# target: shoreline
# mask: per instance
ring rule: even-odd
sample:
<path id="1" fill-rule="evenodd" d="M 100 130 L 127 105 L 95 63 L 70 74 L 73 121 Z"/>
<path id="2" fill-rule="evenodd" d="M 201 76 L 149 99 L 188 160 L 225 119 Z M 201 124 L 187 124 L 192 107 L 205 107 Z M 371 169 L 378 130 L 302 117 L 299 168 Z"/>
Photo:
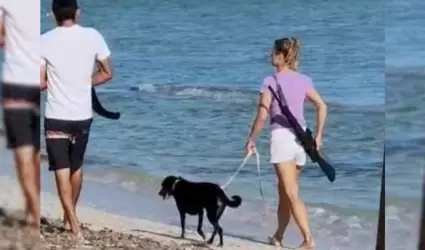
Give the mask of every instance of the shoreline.
<path id="1" fill-rule="evenodd" d="M 201 237 L 196 234 L 197 216 L 188 216 L 186 222 L 187 240 L 178 239 L 181 231 L 179 217 L 173 200 L 164 203 L 156 194 L 150 192 L 156 190 L 144 188 L 143 192 L 132 192 L 123 187 L 113 185 L 109 182 L 101 183 L 86 177 L 77 212 L 80 220 L 83 224 L 89 243 L 81 249 L 114 249 L 111 240 L 123 248 L 115 249 L 143 249 L 134 245 L 138 243 L 152 247 L 147 249 L 162 250 L 166 249 L 173 250 L 187 249 L 198 250 L 209 249 L 204 247 Z M 265 243 L 266 238 L 275 228 L 276 221 L 274 207 L 269 204 L 264 208 L 260 202 L 252 202 L 239 209 L 229 209 L 220 221 L 224 231 L 224 250 L 243 249 L 249 250 L 268 249 L 278 249 L 274 246 L 270 246 Z M 364 247 L 376 239 L 371 234 L 370 228 L 374 223 L 370 220 L 363 222 L 364 218 L 357 214 L 347 215 L 342 214 L 338 211 L 330 210 L 323 206 L 312 207 L 309 213 L 312 218 L 312 229 L 315 233 L 317 246 L 316 250 L 325 249 L 359 249 L 349 239 L 362 238 Z M 65 249 L 61 244 L 70 245 L 69 233 L 62 233 L 61 226 L 62 209 L 56 193 L 55 181 L 51 173 L 43 166 L 41 171 L 42 193 L 41 201 L 42 205 L 41 212 L 53 226 L 47 233 L 48 242 L 40 249 Z M 16 199 L 12 202 L 8 201 L 9 197 L 21 197 L 12 162 L 12 156 L 9 151 L 0 148 L 0 155 L 2 166 L 0 170 L 0 208 L 5 207 L 14 211 L 21 209 L 21 202 Z M 284 245 L 289 247 L 282 249 L 294 249 L 301 241 L 295 224 L 291 222 L 285 235 Z M 210 224 L 206 220 L 203 227 L 208 238 L 212 230 Z M 213 245 L 207 247 L 214 248 L 218 243 L 217 236 Z M 105 242 L 109 242 L 108 247 L 104 246 Z M 143 180 L 139 185 L 144 186 Z"/>
<path id="2" fill-rule="evenodd" d="M 163 250 L 195 250 L 214 249 L 218 243 L 218 235 L 212 245 L 205 245 L 199 235 L 190 228 L 186 227 L 186 239 L 179 239 L 180 227 L 138 218 L 127 217 L 117 214 L 109 213 L 81 202 L 77 209 L 78 216 L 83 225 L 83 230 L 86 241 L 84 245 L 75 245 L 70 234 L 62 229 L 61 216 L 62 211 L 60 203 L 55 193 L 41 191 L 41 216 L 45 218 L 48 223 L 43 224 L 41 228 L 44 239 L 25 237 L 27 228 L 23 226 L 15 228 L 0 223 L 0 232 L 7 231 L 8 235 L 0 233 L 0 246 L 4 245 L 6 249 L 41 249 L 45 250 L 66 249 L 130 249 Z M 4 218 L 10 218 L 9 213 L 17 211 L 21 211 L 23 207 L 23 202 L 20 189 L 15 174 L 11 154 L 2 146 L 0 150 L 1 161 L 0 178 L 0 210 L 6 211 Z M 241 250 L 276 249 L 276 247 L 268 245 L 264 242 L 234 237 L 225 234 L 223 250 Z M 20 243 L 23 236 L 33 243 L 31 248 L 26 248 Z M 205 229 L 207 240 L 211 233 L 211 229 Z M 41 242 L 41 248 L 37 247 L 37 242 Z M 18 219 L 12 219 L 17 225 Z M 42 187 L 44 177 L 42 170 Z M 12 238 L 10 235 L 19 235 Z M 206 222 L 203 227 L 207 227 Z M 292 248 L 282 248 L 287 250 Z"/>
<path id="3" fill-rule="evenodd" d="M 135 249 L 158 250 L 199 250 L 215 248 L 218 243 L 218 238 L 216 237 L 214 244 L 210 246 L 204 244 L 199 236 L 191 230 L 187 230 L 186 237 L 184 240 L 179 238 L 180 231 L 179 227 L 164 224 L 142 219 L 125 217 L 117 214 L 108 213 L 96 208 L 88 207 L 83 204 L 78 207 L 79 220 L 83 223 L 83 230 L 86 241 L 84 245 L 78 245 L 79 249 Z M 42 213 L 42 217 L 45 217 L 49 223 L 42 226 L 42 233 L 44 237 L 41 241 L 41 249 L 76 249 L 76 245 L 72 238 L 70 233 L 66 232 L 62 229 L 61 214 L 61 206 L 57 198 L 52 194 L 42 191 L 41 196 L 42 205 L 41 209 Z M 0 176 L 0 207 L 7 208 L 6 211 L 15 211 L 20 210 L 22 204 L 23 204 L 17 183 L 8 176 Z M 224 250 L 242 250 L 275 249 L 277 248 L 262 243 L 239 239 L 224 235 Z M 17 199 L 4 199 L 8 197 L 20 197 Z M 207 237 L 212 233 L 206 231 Z"/>

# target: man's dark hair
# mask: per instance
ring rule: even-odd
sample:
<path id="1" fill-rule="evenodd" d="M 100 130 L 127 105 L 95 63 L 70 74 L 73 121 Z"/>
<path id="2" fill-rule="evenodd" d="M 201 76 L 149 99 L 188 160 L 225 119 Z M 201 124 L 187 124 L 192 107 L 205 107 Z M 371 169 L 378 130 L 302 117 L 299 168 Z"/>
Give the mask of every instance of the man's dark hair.
<path id="1" fill-rule="evenodd" d="M 71 20 L 75 21 L 76 16 L 76 12 L 78 9 L 78 5 L 77 0 L 53 0 L 52 5 L 52 10 L 59 25 L 63 23 L 63 22 L 67 20 Z"/>

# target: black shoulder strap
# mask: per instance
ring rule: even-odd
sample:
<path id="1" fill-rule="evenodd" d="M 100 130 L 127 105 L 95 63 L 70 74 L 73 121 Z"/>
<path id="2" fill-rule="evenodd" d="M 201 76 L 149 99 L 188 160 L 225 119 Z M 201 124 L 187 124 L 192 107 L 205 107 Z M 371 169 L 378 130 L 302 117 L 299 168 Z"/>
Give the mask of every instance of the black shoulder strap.
<path id="1" fill-rule="evenodd" d="M 286 100 L 281 87 L 278 82 L 277 78 L 275 75 L 273 76 L 276 81 L 277 88 L 278 94 L 276 94 L 276 93 L 271 86 L 268 86 L 268 89 L 271 91 L 272 95 L 277 102 L 279 107 L 280 107 L 282 115 L 286 118 L 292 128 L 300 135 L 302 134 L 299 134 L 305 131 L 302 128 L 299 124 L 297 120 L 290 110 L 288 104 L 287 106 Z"/>
<path id="2" fill-rule="evenodd" d="M 278 103 L 278 104 L 283 106 L 283 107 L 287 106 L 287 104 L 286 99 L 283 93 L 281 86 L 280 86 L 277 78 L 276 75 L 273 75 L 274 80 L 275 80 L 277 91 L 278 92 L 276 95 L 276 93 L 270 85 L 268 88 L 271 92 L 273 97 Z"/>

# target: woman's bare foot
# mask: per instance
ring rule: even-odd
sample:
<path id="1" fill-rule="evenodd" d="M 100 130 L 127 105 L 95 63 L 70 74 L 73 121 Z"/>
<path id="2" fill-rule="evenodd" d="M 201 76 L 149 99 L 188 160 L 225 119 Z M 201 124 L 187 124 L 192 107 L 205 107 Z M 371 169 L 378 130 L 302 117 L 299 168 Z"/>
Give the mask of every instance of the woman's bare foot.
<path id="1" fill-rule="evenodd" d="M 295 249 L 297 250 L 313 250 L 315 249 L 315 245 L 313 241 L 314 240 L 309 240 L 311 241 L 304 241 L 300 246 Z"/>

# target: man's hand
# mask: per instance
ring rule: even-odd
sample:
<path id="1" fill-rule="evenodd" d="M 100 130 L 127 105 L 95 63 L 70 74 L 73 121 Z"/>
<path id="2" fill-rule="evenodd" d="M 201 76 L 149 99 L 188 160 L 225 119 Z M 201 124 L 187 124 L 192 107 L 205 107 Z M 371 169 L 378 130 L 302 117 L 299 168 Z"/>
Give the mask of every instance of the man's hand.
<path id="1" fill-rule="evenodd" d="M 3 48 L 4 48 L 5 44 L 5 32 L 4 21 L 4 17 L 3 14 L 0 18 L 0 47 Z"/>
<path id="2" fill-rule="evenodd" d="M 111 64 L 109 59 L 108 58 L 102 61 L 96 61 L 96 64 L 98 68 L 98 70 L 93 74 L 92 79 L 92 85 L 95 86 L 103 84 L 112 79 L 113 77 L 112 69 Z"/>

